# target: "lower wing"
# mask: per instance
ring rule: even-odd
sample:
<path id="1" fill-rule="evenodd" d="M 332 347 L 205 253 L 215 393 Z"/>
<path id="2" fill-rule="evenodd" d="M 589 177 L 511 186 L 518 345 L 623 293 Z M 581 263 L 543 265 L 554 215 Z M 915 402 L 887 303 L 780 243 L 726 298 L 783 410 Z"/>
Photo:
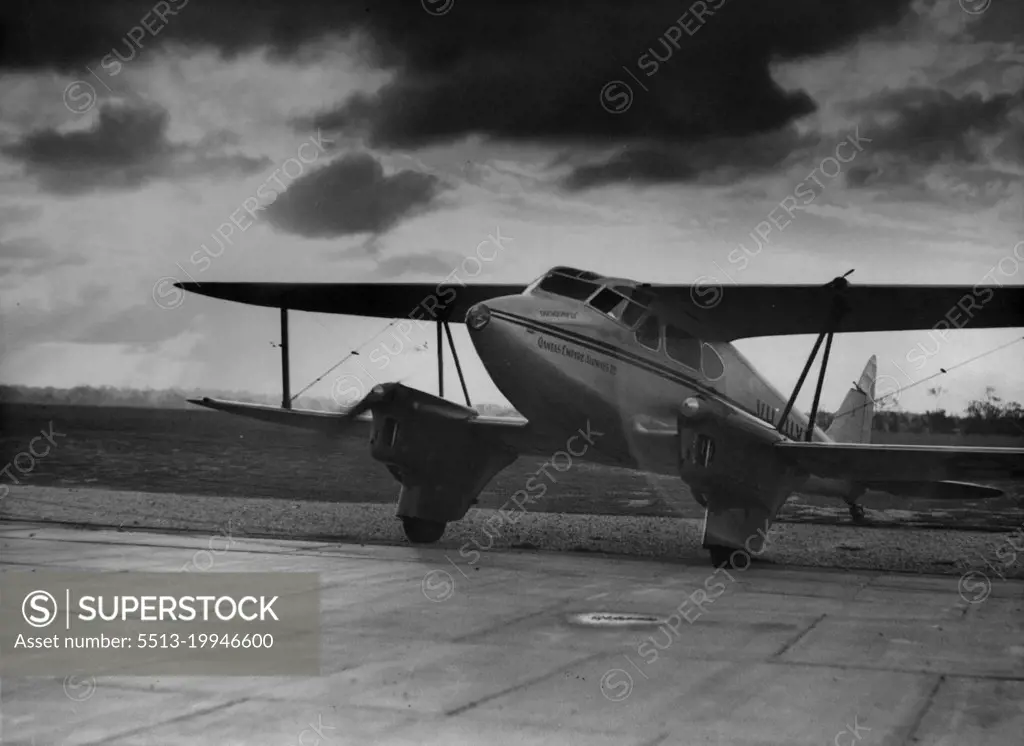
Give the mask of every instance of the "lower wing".
<path id="1" fill-rule="evenodd" d="M 368 415 L 360 415 L 356 417 L 348 417 L 346 413 L 332 413 L 312 410 L 296 409 L 287 409 L 276 406 L 203 397 L 198 399 L 188 399 L 187 402 L 207 408 L 262 421 L 317 431 L 330 435 L 336 435 L 367 430 L 372 421 L 372 417 Z"/>
<path id="2" fill-rule="evenodd" d="M 203 407 L 266 422 L 321 432 L 326 435 L 340 435 L 352 433 L 364 433 L 369 436 L 373 423 L 373 413 L 391 415 L 403 421 L 412 418 L 439 426 L 458 423 L 492 442 L 499 443 L 523 454 L 536 453 L 549 453 L 553 443 L 556 449 L 562 447 L 562 441 L 554 441 L 550 444 L 530 427 L 528 421 L 523 418 L 481 416 L 475 410 L 399 384 L 386 384 L 368 395 L 356 405 L 340 412 L 327 412 L 299 409 L 287 409 L 277 406 L 209 398 L 189 399 L 189 402 Z"/>

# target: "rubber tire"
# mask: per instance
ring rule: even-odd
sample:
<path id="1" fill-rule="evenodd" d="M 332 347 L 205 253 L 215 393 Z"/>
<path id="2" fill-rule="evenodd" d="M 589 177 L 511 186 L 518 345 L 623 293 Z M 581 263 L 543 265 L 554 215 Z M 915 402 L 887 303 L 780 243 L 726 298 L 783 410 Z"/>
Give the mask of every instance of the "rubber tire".
<path id="1" fill-rule="evenodd" d="M 418 544 L 429 544 L 437 542 L 444 534 L 447 524 L 444 522 L 438 522 L 412 517 L 402 517 L 403 529 L 407 538 L 411 543 Z"/>
<path id="2" fill-rule="evenodd" d="M 712 565 L 717 568 L 729 569 L 733 569 L 733 565 L 731 557 L 736 550 L 723 546 L 714 545 L 706 547 L 709 552 Z"/>

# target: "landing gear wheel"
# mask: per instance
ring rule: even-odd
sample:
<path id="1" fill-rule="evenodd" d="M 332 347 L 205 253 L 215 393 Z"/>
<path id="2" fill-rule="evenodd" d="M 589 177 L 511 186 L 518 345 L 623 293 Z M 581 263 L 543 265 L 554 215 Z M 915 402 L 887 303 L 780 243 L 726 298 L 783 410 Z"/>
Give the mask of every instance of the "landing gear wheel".
<path id="1" fill-rule="evenodd" d="M 729 569 L 733 569 L 732 555 L 736 550 L 729 547 L 714 545 L 706 547 L 709 552 L 712 565 L 717 568 Z"/>
<path id="2" fill-rule="evenodd" d="M 416 544 L 429 544 L 438 541 L 442 536 L 446 528 L 446 522 L 437 522 L 419 518 L 409 517 L 402 516 L 402 520 L 404 532 L 409 541 Z"/>
<path id="3" fill-rule="evenodd" d="M 869 522 L 866 516 L 866 510 L 860 505 L 855 503 L 849 505 L 849 513 L 854 523 L 861 524 L 868 524 Z"/>

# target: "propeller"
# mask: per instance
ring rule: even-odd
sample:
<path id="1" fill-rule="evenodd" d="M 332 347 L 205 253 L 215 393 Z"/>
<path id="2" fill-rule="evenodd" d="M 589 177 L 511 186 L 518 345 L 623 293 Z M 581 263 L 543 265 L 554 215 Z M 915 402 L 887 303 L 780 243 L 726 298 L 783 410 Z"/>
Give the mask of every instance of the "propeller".
<path id="1" fill-rule="evenodd" d="M 846 278 L 856 270 L 852 269 L 841 276 L 835 278 L 824 286 L 826 287 L 839 290 L 847 288 L 849 286 L 849 282 Z"/>
<path id="2" fill-rule="evenodd" d="M 378 384 L 374 386 L 366 396 L 365 396 L 350 409 L 344 413 L 344 417 L 349 420 L 354 419 L 366 412 L 371 410 L 375 407 L 388 401 L 394 394 L 401 382 Z"/>
<path id="3" fill-rule="evenodd" d="M 444 400 L 437 400 L 423 392 L 419 392 L 414 389 L 408 389 L 403 399 L 403 408 L 407 406 L 420 415 L 436 416 L 451 420 L 468 420 L 478 416 L 476 410 Z M 347 420 L 351 420 L 382 405 L 392 405 L 403 384 L 404 379 L 398 381 L 375 385 L 367 395 L 342 415 Z"/>

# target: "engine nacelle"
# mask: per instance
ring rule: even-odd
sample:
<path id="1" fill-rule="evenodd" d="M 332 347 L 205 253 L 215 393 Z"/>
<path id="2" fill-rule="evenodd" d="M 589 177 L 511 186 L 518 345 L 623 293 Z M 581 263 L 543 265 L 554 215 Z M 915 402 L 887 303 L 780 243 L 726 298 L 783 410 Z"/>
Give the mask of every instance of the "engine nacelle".
<path id="1" fill-rule="evenodd" d="M 806 479 L 807 475 L 791 467 L 779 455 L 773 444 L 785 438 L 780 433 L 758 421 L 746 419 L 723 408 L 709 406 L 710 402 L 690 398 L 683 405 L 678 419 L 679 443 L 679 476 L 694 491 L 710 495 L 710 509 L 749 506 L 754 498 L 771 503 L 779 493 L 789 494 Z"/>
<path id="2" fill-rule="evenodd" d="M 452 420 L 440 415 L 425 414 L 421 411 L 414 416 L 400 416 L 375 412 L 370 441 L 372 458 L 384 463 L 402 485 L 397 512 L 397 516 L 419 518 L 442 523 L 462 519 L 483 488 L 496 474 L 516 460 L 518 454 L 483 434 L 464 420 Z"/>

